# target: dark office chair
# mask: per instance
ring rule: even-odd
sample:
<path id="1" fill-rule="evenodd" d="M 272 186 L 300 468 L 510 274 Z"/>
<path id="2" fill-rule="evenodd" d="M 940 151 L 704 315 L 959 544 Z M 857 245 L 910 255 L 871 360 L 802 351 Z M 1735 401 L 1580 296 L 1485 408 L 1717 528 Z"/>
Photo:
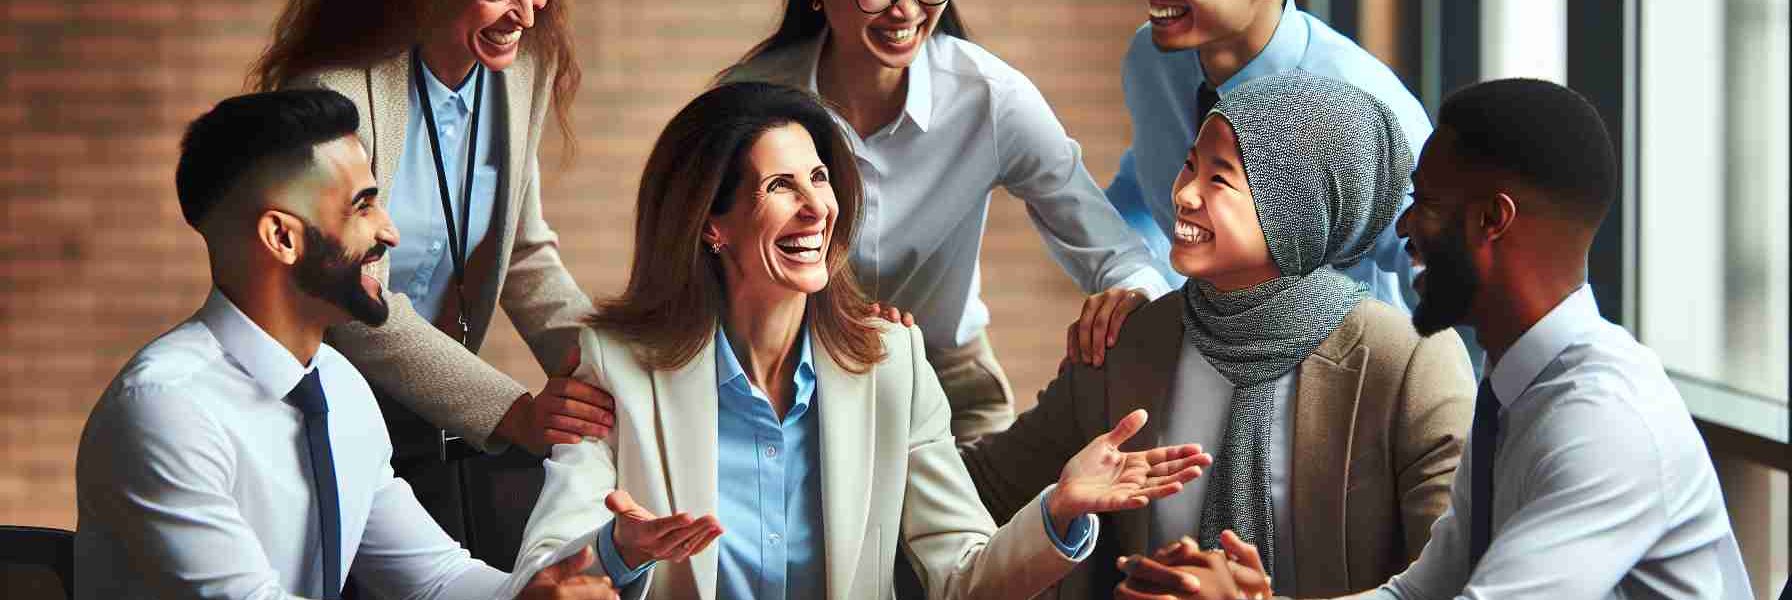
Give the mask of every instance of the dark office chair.
<path id="1" fill-rule="evenodd" d="M 53 572 L 59 581 L 64 598 L 73 599 L 74 532 L 60 529 L 23 526 L 0 526 L 0 568 L 0 573 L 26 572 L 26 569 L 15 569 L 9 567 L 38 567 Z M 0 583 L 0 590 L 10 589 L 6 583 Z"/>

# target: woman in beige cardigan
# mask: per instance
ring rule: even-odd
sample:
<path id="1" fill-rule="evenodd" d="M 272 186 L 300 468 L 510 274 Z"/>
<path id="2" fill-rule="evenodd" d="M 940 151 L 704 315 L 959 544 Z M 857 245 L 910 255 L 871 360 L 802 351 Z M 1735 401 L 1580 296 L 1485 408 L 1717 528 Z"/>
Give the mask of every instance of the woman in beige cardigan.
<path id="1" fill-rule="evenodd" d="M 1140 553 L 1187 536 L 1216 549 L 1220 533 L 1230 528 L 1261 549 L 1279 589 L 1326 597 L 1378 584 L 1415 559 L 1428 540 L 1431 523 L 1444 511 L 1472 411 L 1475 388 L 1462 343 L 1452 331 L 1421 339 L 1404 313 L 1366 296 L 1360 286 L 1335 269 L 1364 257 L 1379 232 L 1394 220 L 1412 159 L 1393 113 L 1373 97 L 1342 82 L 1295 72 L 1253 81 L 1224 97 L 1207 119 L 1176 183 L 1178 219 L 1170 264 L 1191 279 L 1185 289 L 1141 308 L 1126 322 L 1102 369 L 1078 365 L 1060 375 L 1015 427 L 966 451 L 966 462 L 991 512 L 1004 512 L 1051 481 L 1048 468 L 1076 452 L 1074 441 L 1140 407 L 1159 417 L 1137 438 L 1145 443 L 1201 443 L 1214 452 L 1215 464 L 1188 492 L 1103 522 L 1111 540 L 1080 576 L 1067 581 L 1062 597 L 1113 597 L 1120 579 L 1114 556 Z"/>
<path id="2" fill-rule="evenodd" d="M 615 394 L 618 422 L 612 437 L 556 447 L 546 464 L 547 482 L 526 531 L 524 561 L 533 561 L 593 532 L 602 570 L 631 598 L 878 598 L 892 595 L 891 570 L 900 549 L 918 569 L 933 598 L 1026 598 L 1067 573 L 1093 546 L 1098 533 L 1090 513 L 1138 507 L 1180 490 L 1211 459 L 1190 445 L 1123 453 L 1116 448 L 1147 420 L 1140 410 L 1054 466 L 1060 474 L 999 527 L 982 506 L 954 445 L 947 400 L 925 356 L 919 330 L 878 321 L 854 283 L 847 261 L 863 201 L 851 147 L 819 100 L 805 92 L 768 83 L 727 84 L 701 95 L 672 119 L 648 160 L 637 207 L 635 253 L 629 285 L 620 297 L 600 305 L 582 342 L 584 359 L 576 376 Z"/>
<path id="3" fill-rule="evenodd" d="M 382 328 L 351 325 L 331 328 L 329 341 L 365 374 L 379 395 L 395 450 L 394 468 L 447 531 L 481 558 L 497 564 L 511 563 L 541 476 L 539 461 L 549 445 L 607 434 L 607 400 L 569 378 L 582 318 L 592 307 L 560 259 L 556 234 L 543 218 L 537 151 L 549 120 L 557 120 L 570 141 L 567 113 L 581 73 L 572 53 L 566 0 L 288 0 L 270 44 L 250 75 L 256 88 L 325 88 L 353 100 L 361 116 L 357 134 L 371 158 L 379 189 L 403 241 L 371 269 L 383 286 L 392 317 Z M 551 379 L 535 394 L 477 356 L 500 305 Z M 511 444 L 525 450 L 495 456 Z"/>

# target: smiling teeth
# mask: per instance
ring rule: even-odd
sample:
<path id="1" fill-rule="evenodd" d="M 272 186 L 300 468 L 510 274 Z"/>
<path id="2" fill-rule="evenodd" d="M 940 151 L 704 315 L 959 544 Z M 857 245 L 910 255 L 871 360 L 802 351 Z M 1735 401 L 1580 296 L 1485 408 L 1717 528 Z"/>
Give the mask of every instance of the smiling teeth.
<path id="1" fill-rule="evenodd" d="M 1188 9 L 1186 6 L 1166 6 L 1150 5 L 1148 10 L 1150 18 L 1155 19 L 1171 19 L 1178 18 L 1187 13 Z"/>
<path id="2" fill-rule="evenodd" d="M 522 33 L 522 29 L 516 29 L 506 33 L 497 33 L 487 32 L 484 37 L 489 41 L 495 44 L 507 46 L 516 42 L 520 39 Z"/>
<path id="3" fill-rule="evenodd" d="M 1175 224 L 1175 236 L 1179 242 L 1194 244 L 1204 243 L 1212 239 L 1212 233 L 1209 231 L 1189 223 L 1178 220 Z"/>
<path id="4" fill-rule="evenodd" d="M 891 41 L 898 43 L 906 42 L 917 34 L 919 27 L 915 26 L 902 29 L 892 30 L 881 30 L 880 32 L 883 37 Z"/>
<path id="5" fill-rule="evenodd" d="M 788 237 L 778 240 L 777 245 L 783 248 L 795 251 L 810 251 L 818 249 L 823 244 L 823 236 L 819 233 L 805 235 Z"/>

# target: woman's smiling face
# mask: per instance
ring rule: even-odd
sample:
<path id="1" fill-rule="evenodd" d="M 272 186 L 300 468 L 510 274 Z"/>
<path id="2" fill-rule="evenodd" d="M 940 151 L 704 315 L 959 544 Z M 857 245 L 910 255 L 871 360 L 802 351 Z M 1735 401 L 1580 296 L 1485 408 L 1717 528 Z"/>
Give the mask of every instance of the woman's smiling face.
<path id="1" fill-rule="evenodd" d="M 734 191 L 735 199 L 728 212 L 711 217 L 705 227 L 704 242 L 713 246 L 718 243 L 730 295 L 753 295 L 814 294 L 827 286 L 829 277 L 827 256 L 838 208 L 827 170 L 807 129 L 793 122 L 764 131 L 752 144 L 740 164 L 741 185 Z"/>
<path id="2" fill-rule="evenodd" d="M 1242 162 L 1235 130 L 1223 116 L 1216 114 L 1206 120 L 1175 182 L 1173 199 L 1176 207 L 1176 220 L 1170 255 L 1172 268 L 1184 276 L 1205 281 L 1223 290 L 1243 289 L 1274 278 L 1280 274 L 1268 249 Z"/>
<path id="3" fill-rule="evenodd" d="M 878 64 L 890 68 L 906 68 L 914 61 L 922 44 L 934 31 L 946 5 L 930 6 L 924 5 L 914 0 L 896 0 L 886 9 L 876 14 L 866 14 L 859 6 L 860 0 L 825 0 L 823 7 L 831 34 L 832 43 L 845 44 L 853 51 L 866 54 Z M 881 4 L 883 0 L 862 0 L 868 3 L 876 2 Z"/>
<path id="4" fill-rule="evenodd" d="M 534 26 L 535 12 L 546 7 L 549 0 L 469 0 L 452 18 L 443 34 L 452 38 L 480 63 L 492 71 L 502 71 L 514 62 L 526 30 Z"/>

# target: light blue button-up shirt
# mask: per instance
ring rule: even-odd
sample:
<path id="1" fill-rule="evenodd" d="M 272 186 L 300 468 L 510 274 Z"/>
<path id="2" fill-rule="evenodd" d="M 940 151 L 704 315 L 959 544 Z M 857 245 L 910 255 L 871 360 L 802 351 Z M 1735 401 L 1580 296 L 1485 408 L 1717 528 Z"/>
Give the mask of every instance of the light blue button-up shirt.
<path id="1" fill-rule="evenodd" d="M 718 389 L 718 458 L 717 515 L 724 532 L 719 542 L 717 584 L 718 598 L 822 598 L 826 592 L 823 552 L 819 417 L 816 413 L 816 379 L 807 327 L 799 335 L 799 363 L 794 373 L 795 399 L 781 421 L 774 413 L 768 396 L 750 383 L 721 327 L 715 332 L 716 374 Z M 629 570 L 616 550 L 609 524 L 598 537 L 599 554 L 605 569 L 618 586 L 626 585 L 648 571 L 653 562 Z"/>
<path id="2" fill-rule="evenodd" d="M 453 270 L 448 231 L 444 216 L 436 170 L 417 85 L 429 86 L 457 228 L 466 215 L 459 214 L 465 174 L 467 131 L 473 103 L 475 73 L 485 67 L 476 65 L 457 90 L 448 88 L 425 67 L 422 82 L 414 82 L 409 92 L 410 108 L 404 148 L 388 199 L 389 213 L 404 242 L 391 250 L 390 290 L 407 295 L 421 318 L 435 321 L 451 291 Z M 469 246 L 477 247 L 490 231 L 499 170 L 504 152 L 493 144 L 502 137 L 493 134 L 502 108 L 496 97 L 503 81 L 501 73 L 487 71 L 479 119 L 476 162 L 470 207 Z"/>
<path id="3" fill-rule="evenodd" d="M 1196 50 L 1162 52 L 1152 43 L 1148 24 L 1137 29 L 1123 63 L 1123 87 L 1132 122 L 1132 145 L 1123 155 L 1116 177 L 1107 190 L 1107 197 L 1147 242 L 1156 266 L 1172 284 L 1180 286 L 1185 279 L 1170 268 L 1168 261 L 1169 239 L 1176 221 L 1172 187 L 1201 125 L 1195 116 L 1198 88 L 1206 78 Z M 1433 129 L 1424 108 L 1391 70 L 1366 51 L 1319 20 L 1297 9 L 1291 0 L 1286 2 L 1278 25 L 1264 49 L 1216 91 L 1223 97 L 1247 81 L 1278 73 L 1300 70 L 1350 83 L 1382 101 L 1397 115 L 1415 160 Z M 1412 268 L 1392 225 L 1382 231 L 1370 256 L 1343 272 L 1366 285 L 1375 298 L 1409 311 Z"/>
<path id="4" fill-rule="evenodd" d="M 724 531 L 719 540 L 717 586 L 718 598 L 824 598 L 826 589 L 822 512 L 819 420 L 811 339 L 806 325 L 798 337 L 800 361 L 794 374 L 795 401 L 780 422 L 766 394 L 750 383 L 722 328 L 717 327 L 715 344 L 718 391 L 718 518 Z M 652 568 L 652 561 L 629 570 L 614 545 L 612 525 L 607 523 L 598 536 L 598 553 L 604 568 L 618 587 L 630 584 Z M 1080 556 L 1092 537 L 1088 518 L 1073 519 L 1067 536 L 1058 537 L 1047 514 L 1045 525 L 1049 537 L 1065 556 Z"/>

